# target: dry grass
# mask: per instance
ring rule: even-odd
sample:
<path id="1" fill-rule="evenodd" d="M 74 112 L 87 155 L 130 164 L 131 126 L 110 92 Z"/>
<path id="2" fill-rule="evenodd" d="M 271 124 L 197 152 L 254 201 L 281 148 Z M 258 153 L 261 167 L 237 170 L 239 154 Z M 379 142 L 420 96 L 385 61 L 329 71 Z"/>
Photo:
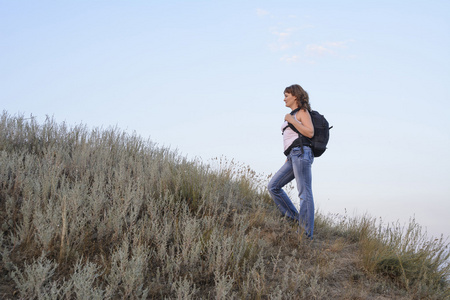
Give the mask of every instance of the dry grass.
<path id="1" fill-rule="evenodd" d="M 69 127 L 49 119 L 41 125 L 22 116 L 12 117 L 3 112 L 0 125 L 0 297 L 6 299 L 444 299 L 449 296 L 448 278 L 450 268 L 447 242 L 441 239 L 428 240 L 413 220 L 407 228 L 396 226 L 378 226 L 368 217 L 350 219 L 316 214 L 316 240 L 310 241 L 297 233 L 297 226 L 280 217 L 264 187 L 267 180 L 254 172 L 247 166 L 220 157 L 206 164 L 200 161 L 189 161 L 171 150 L 122 132 L 117 128 L 88 130 L 86 126 Z"/>

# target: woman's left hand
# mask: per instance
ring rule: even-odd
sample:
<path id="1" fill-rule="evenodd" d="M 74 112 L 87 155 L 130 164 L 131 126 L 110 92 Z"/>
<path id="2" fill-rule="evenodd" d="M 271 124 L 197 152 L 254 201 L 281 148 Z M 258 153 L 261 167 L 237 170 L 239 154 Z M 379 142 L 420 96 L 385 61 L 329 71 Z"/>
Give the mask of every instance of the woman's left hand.
<path id="1" fill-rule="evenodd" d="M 285 122 L 286 121 L 290 123 L 293 123 L 295 121 L 294 117 L 290 114 L 286 114 L 285 118 Z"/>

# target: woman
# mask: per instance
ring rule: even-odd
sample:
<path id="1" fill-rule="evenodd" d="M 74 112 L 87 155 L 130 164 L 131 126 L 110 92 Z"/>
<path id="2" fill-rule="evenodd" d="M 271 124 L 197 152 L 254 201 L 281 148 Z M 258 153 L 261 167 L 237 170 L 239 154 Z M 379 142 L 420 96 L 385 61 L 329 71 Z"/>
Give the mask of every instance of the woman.
<path id="1" fill-rule="evenodd" d="M 314 158 L 310 145 L 310 140 L 314 135 L 314 129 L 310 114 L 311 109 L 307 92 L 297 83 L 286 88 L 284 92 L 284 103 L 293 111 L 285 116 L 285 121 L 282 127 L 283 132 L 284 152 L 287 157 L 286 162 L 270 181 L 268 187 L 270 194 L 283 215 L 294 220 L 298 220 L 300 225 L 304 228 L 306 234 L 309 238 L 313 239 L 314 219 L 314 204 L 312 190 L 312 183 L 311 168 Z M 300 211 L 298 212 L 290 199 L 282 188 L 295 178 L 300 200 Z"/>

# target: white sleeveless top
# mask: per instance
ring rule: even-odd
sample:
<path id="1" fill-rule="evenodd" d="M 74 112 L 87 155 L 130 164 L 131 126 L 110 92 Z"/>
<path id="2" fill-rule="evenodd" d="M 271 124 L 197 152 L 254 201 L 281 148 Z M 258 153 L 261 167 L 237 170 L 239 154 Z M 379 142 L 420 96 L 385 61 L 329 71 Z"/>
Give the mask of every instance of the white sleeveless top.
<path id="1" fill-rule="evenodd" d="M 283 134 L 284 151 L 297 139 L 299 138 L 299 134 L 292 130 L 290 127 L 287 127 Z M 288 122 L 286 120 L 282 125 L 281 130 L 282 130 L 287 126 L 288 126 Z M 297 120 L 296 115 L 295 113 L 294 116 L 295 121 L 301 124 L 301 122 Z"/>

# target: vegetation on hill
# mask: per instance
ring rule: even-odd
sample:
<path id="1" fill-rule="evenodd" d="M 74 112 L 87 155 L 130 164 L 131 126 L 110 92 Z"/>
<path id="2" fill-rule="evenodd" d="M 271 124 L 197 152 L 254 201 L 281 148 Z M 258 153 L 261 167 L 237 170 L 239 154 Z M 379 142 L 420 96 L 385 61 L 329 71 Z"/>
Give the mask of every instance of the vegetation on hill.
<path id="1" fill-rule="evenodd" d="M 299 230 L 298 226 L 281 217 L 264 187 L 266 180 L 246 166 L 219 158 L 208 163 L 184 158 L 176 152 L 114 128 L 89 130 L 84 124 L 71 127 L 64 123 L 60 124 L 49 118 L 41 125 L 32 118 L 14 117 L 3 111 L 0 124 L 0 295 L 1 299 L 444 299 L 450 297 L 449 279 L 450 271 L 448 244 L 444 239 L 429 239 L 414 219 L 404 228 L 396 224 L 385 226 L 376 225 L 375 219 L 365 216 L 354 218 L 317 214 L 314 241 L 309 241 Z"/>

